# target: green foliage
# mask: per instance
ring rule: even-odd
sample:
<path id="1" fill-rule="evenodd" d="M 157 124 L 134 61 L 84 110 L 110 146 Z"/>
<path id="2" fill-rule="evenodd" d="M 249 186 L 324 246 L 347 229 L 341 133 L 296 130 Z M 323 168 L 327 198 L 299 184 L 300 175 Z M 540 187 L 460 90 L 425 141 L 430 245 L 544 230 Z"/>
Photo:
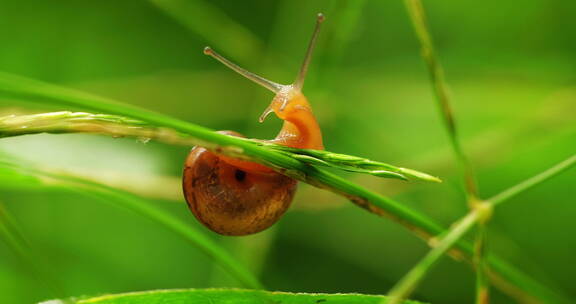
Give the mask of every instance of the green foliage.
<path id="1" fill-rule="evenodd" d="M 272 303 L 293 304 L 319 304 L 323 303 L 334 304 L 370 304 L 381 303 L 387 297 L 357 294 L 338 294 L 274 292 L 236 289 L 188 289 L 186 290 L 162 290 L 110 295 L 105 295 L 97 297 L 89 298 L 65 300 L 60 301 L 56 300 L 40 303 L 44 304 L 134 304 L 138 303 L 155 304 L 186 304 L 190 303 L 199 304 L 210 304 L 214 303 L 225 304 L 268 304 Z M 410 301 L 404 301 L 403 304 L 417 304 L 424 302 Z"/>
<path id="2" fill-rule="evenodd" d="M 111 114 L 125 116 L 142 121 L 157 128 L 168 127 L 179 133 L 195 138 L 195 143 L 210 149 L 217 150 L 221 153 L 240 158 L 244 158 L 270 166 L 281 171 L 285 174 L 320 188 L 324 188 L 349 198 L 352 202 L 369 211 L 381 216 L 389 217 L 428 240 L 431 236 L 444 234 L 443 229 L 431 219 L 391 199 L 375 193 L 328 172 L 307 165 L 282 153 L 269 150 L 242 139 L 217 133 L 202 127 L 167 116 L 75 90 L 65 88 L 34 80 L 12 75 L 5 74 L 0 76 L 0 92 L 4 91 L 19 97 L 32 99 L 37 98 L 46 99 L 56 105 L 79 107 Z M 523 287 L 524 290 L 535 293 L 544 298 L 555 297 L 555 293 L 493 256 L 489 262 L 493 270 L 499 273 L 505 278 Z M 472 247 L 467 242 L 459 241 L 456 245 L 458 249 L 469 255 L 473 253 Z"/>
<path id="3" fill-rule="evenodd" d="M 472 214 L 490 240 L 489 254 L 479 240 L 473 246 L 464 233 L 475 226 L 469 221 L 457 221 L 448 232 L 432 218 L 445 225 L 464 214 L 463 194 L 443 147 L 446 135 L 441 134 L 429 103 L 429 87 L 419 66 L 413 37 L 399 1 L 250 1 L 234 2 L 173 0 L 51 3 L 29 0 L 3 3 L 0 13 L 6 24 L 0 31 L 5 42 L 0 54 L 0 69 L 61 84 L 57 86 L 6 73 L 0 76 L 0 101 L 5 114 L 83 110 L 101 114 L 56 113 L 14 117 L 4 135 L 83 132 L 123 136 L 131 131 L 140 141 L 106 140 L 78 135 L 3 138 L 1 148 L 20 154 L 37 154 L 43 158 L 37 164 L 14 168 L 20 160 L 1 155 L 5 165 L 0 170 L 1 201 L 21 221 L 1 217 L 0 234 L 8 247 L 0 247 L 0 286 L 9 291 L 0 293 L 0 302 L 29 303 L 48 295 L 19 270 L 42 263 L 53 264 L 69 295 L 176 287 L 235 286 L 238 279 L 251 287 L 257 275 L 273 290 L 384 293 L 422 255 L 426 257 L 410 273 L 421 272 L 408 286 L 411 290 L 425 274 L 432 277 L 414 296 L 436 303 L 471 302 L 471 276 L 449 262 L 438 265 L 441 271 L 428 271 L 446 253 L 485 269 L 492 282 L 509 295 L 527 302 L 569 303 L 574 294 L 570 263 L 576 244 L 568 231 L 576 210 L 570 200 L 575 195 L 570 174 L 525 193 L 574 165 L 574 156 L 546 171 L 555 161 L 573 154 L 575 127 L 572 112 L 574 97 L 572 55 L 576 48 L 565 36 L 576 28 L 569 14 L 575 3 L 564 0 L 554 3 L 538 0 L 520 5 L 493 0 L 474 4 L 459 1 L 425 2 L 438 54 L 424 22 L 415 23 L 450 140 L 466 176 L 468 198 L 493 197 L 471 207 L 499 204 L 494 217 Z M 203 230 L 180 216 L 185 207 L 85 183 L 69 185 L 61 179 L 78 177 L 58 170 L 58 155 L 49 154 L 51 141 L 65 157 L 76 158 L 101 152 L 81 150 L 80 146 L 92 143 L 121 155 L 131 149 L 130 156 L 148 155 L 156 166 L 152 173 L 176 178 L 185 150 L 175 145 L 203 144 L 237 156 L 265 163 L 312 184 L 342 194 L 372 212 L 389 217 L 426 240 L 433 248 L 426 256 L 422 245 L 390 223 L 381 222 L 353 209 L 336 208 L 342 199 L 303 187 L 295 207 L 274 230 L 263 233 L 269 244 L 260 247 L 253 237 L 237 240 L 208 238 L 212 245 L 202 244 L 194 234 Z M 207 63 L 200 51 L 207 42 L 251 69 L 279 79 L 295 67 L 310 25 L 303 21 L 321 10 L 329 17 L 307 91 L 321 122 L 330 150 L 366 156 L 366 160 L 332 152 L 295 151 L 217 136 L 198 125 L 243 131 L 251 137 L 267 138 L 270 124 L 256 128 L 249 118 L 265 104 L 246 84 Z M 207 252 L 217 250 L 232 258 L 232 267 L 214 255 L 212 262 L 227 269 L 236 279 L 219 283 L 219 272 L 211 273 L 195 253 L 144 224 L 129 227 L 133 217 L 129 213 L 116 222 L 100 214 L 86 214 L 92 200 L 133 209 Z M 444 184 L 407 183 L 348 174 L 347 181 L 320 168 L 325 167 L 393 178 L 435 181 L 433 177 L 368 159 L 384 159 L 440 175 Z M 164 146 L 140 143 L 168 129 L 170 137 Z M 140 109 L 82 92 L 89 91 L 139 104 Z M 152 252 L 140 261 L 134 258 L 141 233 L 148 242 L 139 250 Z M 437 55 L 443 60 L 452 92 L 448 92 Z M 236 271 L 254 263 L 266 264 L 261 275 L 255 269 Z M 119 157 L 110 173 L 126 174 Z M 423 9 L 411 3 L 415 19 L 423 19 Z M 496 291 L 490 303 L 510 303 Z M 120 128 L 134 123 L 141 133 Z M 324 212 L 304 211 L 308 203 Z M 399 200 L 387 198 L 375 192 L 396 195 Z M 13 252 L 27 267 L 13 262 Z M 142 108 L 158 110 L 167 114 L 150 113 Z M 471 186 L 477 177 L 481 190 Z M 28 234 L 35 247 L 27 248 Z M 25 142 L 38 144 L 16 149 Z M 127 238 L 131 228 L 139 233 Z M 80 192 L 81 201 L 69 191 Z M 311 270 L 304 275 L 290 271 Z M 451 94 L 457 103 L 449 104 Z"/>
<path id="4" fill-rule="evenodd" d="M 246 286 L 257 289 L 262 287 L 258 280 L 243 265 L 230 255 L 222 248 L 203 233 L 144 200 L 123 191 L 113 188 L 88 180 L 60 173 L 53 173 L 32 168 L 20 166 L 10 162 L 0 161 L 0 172 L 7 173 L 8 180 L 12 179 L 11 173 L 22 174 L 28 174 L 32 179 L 34 176 L 44 178 L 43 182 L 49 185 L 56 182 L 59 187 L 64 187 L 71 191 L 79 191 L 100 198 L 101 201 L 117 206 L 129 209 L 158 223 L 186 240 L 204 252 L 218 263 L 222 267 L 228 271 Z M 28 254 L 11 234 L 7 234 L 9 240 L 12 247 L 22 254 Z"/>

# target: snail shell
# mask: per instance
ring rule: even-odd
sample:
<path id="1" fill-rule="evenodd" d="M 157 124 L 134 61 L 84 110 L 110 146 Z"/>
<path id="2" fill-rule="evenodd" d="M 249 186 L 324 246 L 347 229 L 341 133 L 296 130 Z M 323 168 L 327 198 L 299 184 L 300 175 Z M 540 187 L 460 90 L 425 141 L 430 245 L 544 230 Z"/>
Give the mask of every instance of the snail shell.
<path id="1" fill-rule="evenodd" d="M 285 213 L 292 201 L 297 185 L 296 181 L 283 175 L 274 172 L 266 173 L 245 171 L 226 162 L 217 155 L 201 147 L 194 147 L 186 159 L 184 170 L 183 187 L 186 200 L 191 211 L 198 220 L 213 231 L 225 235 L 245 235 L 259 232 L 271 226 Z M 227 131 L 222 133 L 239 136 L 236 132 Z"/>

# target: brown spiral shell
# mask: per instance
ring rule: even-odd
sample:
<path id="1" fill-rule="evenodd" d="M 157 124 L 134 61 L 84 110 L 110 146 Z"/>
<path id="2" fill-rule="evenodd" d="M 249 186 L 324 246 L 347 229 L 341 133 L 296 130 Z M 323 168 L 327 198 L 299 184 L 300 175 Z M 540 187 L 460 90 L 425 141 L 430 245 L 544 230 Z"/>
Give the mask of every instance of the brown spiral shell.
<path id="1" fill-rule="evenodd" d="M 245 235 L 259 232 L 271 226 L 286 212 L 293 198 L 297 185 L 296 181 L 283 175 L 273 172 L 269 173 L 247 172 L 229 164 L 223 160 L 216 154 L 201 147 L 194 147 L 186 159 L 183 176 L 183 189 L 189 208 L 197 219 L 211 230 L 224 235 Z M 226 131 L 227 134 L 239 136 L 236 132 Z"/>

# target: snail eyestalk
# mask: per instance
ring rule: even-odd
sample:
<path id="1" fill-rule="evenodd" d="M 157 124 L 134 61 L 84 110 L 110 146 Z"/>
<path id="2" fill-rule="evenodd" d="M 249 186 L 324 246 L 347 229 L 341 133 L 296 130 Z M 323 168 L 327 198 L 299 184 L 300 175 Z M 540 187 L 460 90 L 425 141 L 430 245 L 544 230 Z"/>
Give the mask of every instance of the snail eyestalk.
<path id="1" fill-rule="evenodd" d="M 317 19 L 314 31 L 309 43 L 308 48 L 297 78 L 295 81 L 293 86 L 295 90 L 299 91 L 302 89 L 311 59 L 314 49 L 316 45 L 318 36 L 320 31 L 321 23 L 325 20 L 325 16 L 321 13 L 317 14 Z"/>
<path id="2" fill-rule="evenodd" d="M 266 88 L 275 93 L 277 93 L 285 86 L 280 84 L 273 82 L 253 73 L 246 70 L 237 65 L 216 52 L 208 46 L 204 48 L 204 54 L 209 55 L 236 72 L 248 79 Z"/>
<path id="3" fill-rule="evenodd" d="M 273 107 L 272 109 L 272 104 L 265 109 L 258 119 L 259 123 L 263 123 L 268 115 L 274 112 Z"/>

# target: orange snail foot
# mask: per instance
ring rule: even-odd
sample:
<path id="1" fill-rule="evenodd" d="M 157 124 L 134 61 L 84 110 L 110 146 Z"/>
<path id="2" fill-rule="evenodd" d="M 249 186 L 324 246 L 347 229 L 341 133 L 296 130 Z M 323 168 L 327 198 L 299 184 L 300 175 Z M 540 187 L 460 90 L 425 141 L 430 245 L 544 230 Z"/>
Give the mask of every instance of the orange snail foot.
<path id="1" fill-rule="evenodd" d="M 183 185 L 184 194 L 190 210 L 199 221 L 214 232 L 225 235 L 246 235 L 259 232 L 271 226 L 286 212 L 292 201 L 297 185 L 296 181 L 280 174 L 274 173 L 264 173 L 245 171 L 228 163 L 219 156 L 201 147 L 194 147 L 187 157 L 184 170 Z"/>

